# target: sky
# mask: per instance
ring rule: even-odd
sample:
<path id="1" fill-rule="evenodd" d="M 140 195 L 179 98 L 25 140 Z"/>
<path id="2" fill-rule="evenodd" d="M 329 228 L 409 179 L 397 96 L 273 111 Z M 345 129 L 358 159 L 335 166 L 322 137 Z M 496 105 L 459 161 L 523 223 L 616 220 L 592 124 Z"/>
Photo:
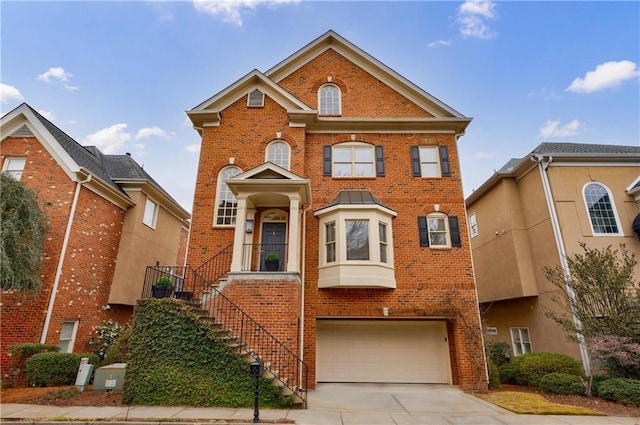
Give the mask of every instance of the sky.
<path id="1" fill-rule="evenodd" d="M 468 196 L 511 158 L 522 158 L 543 142 L 562 142 L 640 145 L 640 1 L 536 1 L 405 1 L 185 0 L 181 1 L 68 1 L 64 2 L 0 1 L 0 108 L 2 116 L 25 101 L 81 144 L 98 146 L 106 154 L 129 154 L 189 212 L 192 208 L 200 140 L 184 113 L 256 69 L 264 72 L 331 29 L 418 86 L 473 120 L 458 142 L 464 192 Z"/>

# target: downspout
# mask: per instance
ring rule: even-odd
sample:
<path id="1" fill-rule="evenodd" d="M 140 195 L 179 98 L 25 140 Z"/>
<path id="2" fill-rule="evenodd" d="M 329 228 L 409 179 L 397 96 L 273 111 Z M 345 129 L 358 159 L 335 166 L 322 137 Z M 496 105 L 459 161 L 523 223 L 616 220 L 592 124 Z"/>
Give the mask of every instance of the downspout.
<path id="1" fill-rule="evenodd" d="M 545 162 L 544 156 L 540 154 L 536 154 L 531 157 L 532 161 L 537 162 L 541 177 L 546 200 L 549 209 L 552 227 L 559 255 L 560 263 L 566 284 L 567 294 L 571 301 L 570 305 L 573 321 L 579 331 L 582 329 L 582 323 L 576 313 L 574 305 L 576 301 L 575 293 L 570 283 L 571 279 L 570 271 L 568 265 L 566 251 L 552 194 L 547 173 L 547 169 L 553 160 L 550 155 Z M 583 336 L 578 330 L 577 337 L 584 370 L 586 375 L 590 376 L 589 356 Z"/>
<path id="2" fill-rule="evenodd" d="M 302 230 L 302 242 L 301 274 L 301 305 L 300 328 L 300 360 L 304 362 L 304 328 L 305 322 L 304 318 L 305 310 L 304 306 L 305 304 L 305 293 L 306 255 L 306 221 L 307 213 L 311 208 L 312 203 L 309 204 L 303 211 Z M 303 378 L 302 374 L 303 372 L 301 367 L 299 373 L 299 377 L 300 389 L 302 389 L 302 382 Z"/>
<path id="3" fill-rule="evenodd" d="M 66 228 L 62 246 L 51 293 L 46 316 L 40 341 L 41 344 L 45 344 L 49 326 L 52 315 L 56 295 L 62 271 L 62 269 L 70 236 L 71 229 L 80 192 L 82 185 L 87 183 L 91 180 L 92 176 L 89 174 L 85 180 L 77 182 L 68 222 Z"/>

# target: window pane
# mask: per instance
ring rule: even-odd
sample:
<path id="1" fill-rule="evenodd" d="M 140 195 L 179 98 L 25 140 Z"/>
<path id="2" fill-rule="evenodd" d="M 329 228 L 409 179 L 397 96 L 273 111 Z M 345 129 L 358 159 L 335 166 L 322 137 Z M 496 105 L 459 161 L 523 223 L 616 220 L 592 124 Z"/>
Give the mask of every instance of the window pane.
<path id="1" fill-rule="evenodd" d="M 285 169 L 289 169 L 289 147 L 287 143 L 281 142 L 275 142 L 269 145 L 267 153 L 267 161 L 271 162 Z"/>
<path id="2" fill-rule="evenodd" d="M 348 164 L 334 164 L 334 176 L 351 176 L 351 165 L 350 163 Z"/>
<path id="3" fill-rule="evenodd" d="M 438 162 L 438 158 L 437 147 L 420 147 L 420 158 L 421 162 Z"/>
<path id="4" fill-rule="evenodd" d="M 321 87 L 319 91 L 319 113 L 322 115 L 340 115 L 340 92 L 336 86 L 332 85 L 326 85 Z"/>
<path id="5" fill-rule="evenodd" d="M 445 225 L 444 218 L 430 218 L 428 219 L 429 223 L 429 230 L 432 231 L 445 231 Z"/>
<path id="6" fill-rule="evenodd" d="M 588 185 L 585 189 L 585 197 L 594 233 L 602 233 L 606 234 L 613 233 L 618 233 L 618 228 L 612 204 L 606 189 L 600 185 L 594 183 Z"/>
<path id="7" fill-rule="evenodd" d="M 20 180 L 26 163 L 26 158 L 7 158 L 5 161 L 4 172 L 8 174 L 17 180 Z"/>
<path id="8" fill-rule="evenodd" d="M 226 181 L 241 173 L 240 169 L 236 167 L 229 167 L 222 171 L 219 176 L 218 186 L 219 194 L 216 224 L 221 225 L 230 225 L 235 224 L 235 220 L 237 212 L 237 201 L 235 197 L 228 187 Z"/>
<path id="9" fill-rule="evenodd" d="M 379 229 L 380 251 L 380 261 L 386 264 L 387 260 L 387 239 L 386 228 L 387 228 L 385 224 L 379 223 Z"/>
<path id="10" fill-rule="evenodd" d="M 439 171 L 438 164 L 425 163 L 421 163 L 421 176 L 424 177 L 438 177 L 439 175 Z"/>
<path id="11" fill-rule="evenodd" d="M 349 148 L 334 148 L 333 151 L 333 157 L 334 161 L 339 162 L 349 162 L 349 164 L 352 160 L 352 150 L 349 146 Z"/>
<path id="12" fill-rule="evenodd" d="M 357 147 L 353 150 L 355 150 L 355 158 L 356 162 L 373 162 L 373 150 L 369 147 Z"/>
<path id="13" fill-rule="evenodd" d="M 445 233 L 430 233 L 430 241 L 431 245 L 436 246 L 446 246 L 447 244 L 447 238 Z"/>
<path id="14" fill-rule="evenodd" d="M 374 174 L 374 168 L 372 163 L 368 163 L 370 164 L 355 164 L 355 176 L 365 177 L 368 176 L 373 176 Z"/>
<path id="15" fill-rule="evenodd" d="M 147 198 L 145 205 L 145 209 L 143 219 L 143 223 L 151 227 L 155 227 L 157 204 Z"/>
<path id="16" fill-rule="evenodd" d="M 346 234 L 347 256 L 347 260 L 369 260 L 369 243 L 368 220 L 346 220 Z"/>

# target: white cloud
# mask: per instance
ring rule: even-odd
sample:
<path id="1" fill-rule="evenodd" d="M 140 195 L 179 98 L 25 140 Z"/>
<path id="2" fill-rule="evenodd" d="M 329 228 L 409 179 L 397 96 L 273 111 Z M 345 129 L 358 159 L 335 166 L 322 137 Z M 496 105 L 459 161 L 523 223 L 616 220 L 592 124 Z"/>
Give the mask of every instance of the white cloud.
<path id="1" fill-rule="evenodd" d="M 597 65 L 594 71 L 590 71 L 586 73 L 584 78 L 577 77 L 566 90 L 567 91 L 588 93 L 618 86 L 624 81 L 640 77 L 640 71 L 635 63 L 627 60 L 623 60 L 617 62 L 613 61 L 607 62 Z"/>
<path id="2" fill-rule="evenodd" d="M 149 127 L 147 128 L 143 128 L 138 130 L 135 136 L 135 139 L 138 140 L 151 137 L 171 138 L 173 134 L 166 131 L 159 127 Z"/>
<path id="3" fill-rule="evenodd" d="M 301 0 L 193 0 L 194 6 L 198 11 L 219 17 L 225 22 L 231 23 L 241 27 L 243 23 L 242 15 L 260 6 L 277 6 L 281 4 L 297 2 Z"/>
<path id="4" fill-rule="evenodd" d="M 59 82 L 68 90 L 77 90 L 80 88 L 77 86 L 73 86 L 69 84 L 69 80 L 74 74 L 67 72 L 61 67 L 51 67 L 48 71 L 38 76 L 38 80 L 40 80 L 49 83 L 54 83 Z"/>
<path id="5" fill-rule="evenodd" d="M 486 24 L 485 20 L 493 20 L 496 16 L 495 11 L 496 3 L 489 0 L 467 0 L 458 9 L 457 21 L 460 26 L 460 32 L 464 38 L 472 38 L 489 39 L 495 37 L 496 33 Z"/>
<path id="6" fill-rule="evenodd" d="M 98 131 L 97 132 L 86 136 L 83 140 L 83 144 L 88 145 L 95 145 L 106 154 L 112 154 L 116 152 L 123 153 L 123 149 L 125 145 L 131 138 L 131 133 L 126 132 L 127 124 L 119 123 Z"/>
<path id="7" fill-rule="evenodd" d="M 453 45 L 451 40 L 438 40 L 427 44 L 428 47 L 449 46 Z"/>
<path id="8" fill-rule="evenodd" d="M 200 144 L 188 144 L 190 145 L 186 145 L 184 149 L 186 151 L 190 153 L 198 153 L 200 150 Z"/>
<path id="9" fill-rule="evenodd" d="M 572 136 L 579 133 L 583 126 L 579 120 L 575 119 L 561 127 L 559 120 L 554 121 L 548 120 L 544 127 L 541 128 L 539 132 L 539 136 L 543 138 L 548 138 L 567 137 Z"/>
<path id="10" fill-rule="evenodd" d="M 473 154 L 473 159 L 478 160 L 487 159 L 495 157 L 496 154 L 493 152 L 477 152 Z"/>
<path id="11" fill-rule="evenodd" d="M 0 100 L 2 104 L 7 103 L 11 101 L 17 101 L 24 100 L 24 98 L 18 89 L 12 86 L 0 82 Z"/>

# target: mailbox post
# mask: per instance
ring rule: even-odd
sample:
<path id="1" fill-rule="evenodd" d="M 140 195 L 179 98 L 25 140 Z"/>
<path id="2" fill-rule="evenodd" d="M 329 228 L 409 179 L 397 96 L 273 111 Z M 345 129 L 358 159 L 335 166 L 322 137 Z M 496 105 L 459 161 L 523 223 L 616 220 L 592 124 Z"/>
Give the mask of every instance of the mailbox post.
<path id="1" fill-rule="evenodd" d="M 259 379 L 262 374 L 263 368 L 262 362 L 258 361 L 250 363 L 250 372 L 251 376 L 255 378 L 254 401 L 254 414 L 253 423 L 260 423 L 259 414 L 259 385 L 260 381 Z"/>

